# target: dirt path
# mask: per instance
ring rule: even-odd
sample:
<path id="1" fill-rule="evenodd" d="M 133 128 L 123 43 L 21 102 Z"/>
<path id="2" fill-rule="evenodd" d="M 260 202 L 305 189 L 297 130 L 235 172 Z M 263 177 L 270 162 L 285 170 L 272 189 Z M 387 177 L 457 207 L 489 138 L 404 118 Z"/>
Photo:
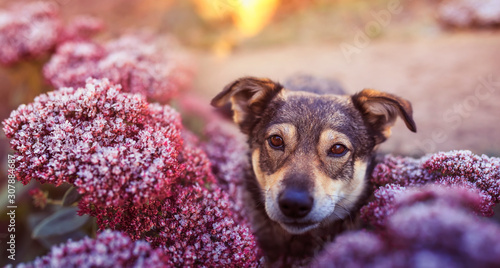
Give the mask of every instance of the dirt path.
<path id="1" fill-rule="evenodd" d="M 199 60 L 199 73 L 195 82 L 195 90 L 208 99 L 212 97 L 227 83 L 243 75 L 264 76 L 281 81 L 287 77 L 299 72 L 338 79 L 350 93 L 368 87 L 394 93 L 407 98 L 413 103 L 414 115 L 418 128 L 418 133 L 414 134 L 405 129 L 404 125 L 399 121 L 393 131 L 393 136 L 381 147 L 381 151 L 409 155 L 420 155 L 441 150 L 469 149 L 476 153 L 500 156 L 500 32 L 477 32 L 440 35 L 427 39 L 389 40 L 371 41 L 369 45 L 352 55 L 350 62 L 342 53 L 338 44 L 305 45 L 293 45 L 244 51 L 237 51 L 225 58 L 201 53 L 197 55 Z"/>

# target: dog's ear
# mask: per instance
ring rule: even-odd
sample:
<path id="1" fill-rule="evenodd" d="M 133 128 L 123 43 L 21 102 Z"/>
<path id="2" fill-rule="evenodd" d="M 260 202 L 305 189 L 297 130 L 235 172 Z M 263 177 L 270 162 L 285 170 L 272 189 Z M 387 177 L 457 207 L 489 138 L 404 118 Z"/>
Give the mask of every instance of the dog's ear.
<path id="1" fill-rule="evenodd" d="M 379 144 L 386 140 L 391 134 L 391 129 L 398 115 L 403 119 L 406 125 L 412 132 L 416 132 L 416 125 L 412 116 L 412 107 L 410 102 L 402 98 L 386 93 L 381 92 L 371 89 L 365 89 L 351 97 L 354 105 L 362 114 L 365 121 L 371 128 L 374 131 L 376 144 Z"/>
<path id="2" fill-rule="evenodd" d="M 247 77 L 243 77 L 229 84 L 211 101 L 211 105 L 215 107 L 223 107 L 226 103 L 231 103 L 231 108 L 233 112 L 233 119 L 240 127 L 243 133 L 248 134 L 261 115 L 269 103 L 283 88 L 280 84 L 264 78 Z"/>

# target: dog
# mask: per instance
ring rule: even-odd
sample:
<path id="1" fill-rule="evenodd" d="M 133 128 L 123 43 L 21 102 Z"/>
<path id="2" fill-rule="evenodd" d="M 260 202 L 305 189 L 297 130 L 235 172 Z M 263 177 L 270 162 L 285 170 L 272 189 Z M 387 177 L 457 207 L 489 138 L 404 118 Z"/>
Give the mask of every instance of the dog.
<path id="1" fill-rule="evenodd" d="M 234 121 L 248 138 L 249 152 L 253 174 L 247 179 L 246 188 L 249 194 L 249 214 L 257 240 L 266 255 L 267 261 L 272 266 L 284 265 L 292 259 L 304 260 L 303 265 L 338 234 L 344 230 L 355 228 L 356 222 L 353 215 L 368 195 L 367 178 L 376 148 L 390 136 L 392 127 L 397 117 L 401 117 L 409 130 L 416 132 L 416 125 L 413 119 L 411 103 L 403 98 L 371 89 L 365 89 L 353 95 L 347 95 L 335 86 L 326 86 L 331 93 L 313 79 L 300 79 L 287 88 L 267 78 L 243 77 L 229 84 L 212 100 L 211 105 L 217 107 L 231 106 Z"/>

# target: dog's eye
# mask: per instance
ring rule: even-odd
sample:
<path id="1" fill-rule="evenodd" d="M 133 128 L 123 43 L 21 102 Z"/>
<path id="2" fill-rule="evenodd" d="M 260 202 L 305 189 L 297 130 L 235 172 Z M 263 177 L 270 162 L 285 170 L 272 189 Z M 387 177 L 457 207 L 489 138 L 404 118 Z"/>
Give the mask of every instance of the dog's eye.
<path id="1" fill-rule="evenodd" d="M 284 145 L 284 143 L 283 138 L 278 135 L 272 135 L 272 136 L 268 138 L 268 142 L 271 147 L 275 149 L 283 149 Z"/>
<path id="2" fill-rule="evenodd" d="M 332 146 L 329 152 L 329 155 L 332 156 L 336 157 L 340 157 L 344 155 L 348 152 L 348 150 L 345 145 L 340 144 L 336 144 Z"/>

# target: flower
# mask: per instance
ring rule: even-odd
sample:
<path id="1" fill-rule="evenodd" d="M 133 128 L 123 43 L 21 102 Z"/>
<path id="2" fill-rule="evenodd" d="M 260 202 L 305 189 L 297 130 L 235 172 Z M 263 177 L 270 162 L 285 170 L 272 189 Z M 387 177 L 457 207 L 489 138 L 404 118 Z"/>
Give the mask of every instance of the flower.
<path id="1" fill-rule="evenodd" d="M 64 88 L 38 96 L 32 104 L 20 106 L 4 123 L 4 131 L 11 140 L 11 146 L 17 152 L 16 156 L 17 170 L 16 177 L 26 184 L 32 179 L 59 185 L 64 182 L 74 184 L 83 196 L 80 206 L 93 204 L 97 205 L 119 207 L 125 203 L 132 202 L 139 205 L 171 195 L 169 186 L 176 183 L 181 174 L 186 173 L 186 165 L 180 157 L 191 152 L 183 152 L 183 142 L 180 136 L 182 127 L 179 114 L 170 107 L 147 103 L 143 96 L 120 93 L 120 86 L 111 84 L 107 79 L 99 80 L 89 79 L 85 88 Z M 212 180 L 209 174 L 205 174 L 208 181 Z M 202 181 L 206 178 L 195 178 Z"/>
<path id="2" fill-rule="evenodd" d="M 153 249 L 146 241 L 133 241 L 125 234 L 120 232 L 105 230 L 99 234 L 93 239 L 87 237 L 79 241 L 72 241 L 53 247 L 47 255 L 36 259 L 32 262 L 18 265 L 19 268 L 65 267 L 163 267 L 172 266 L 170 259 L 159 249 Z"/>
<path id="3" fill-rule="evenodd" d="M 24 58 L 31 57 L 38 57 L 48 52 L 55 47 L 58 41 L 60 31 L 62 27 L 58 9 L 56 3 L 44 2 L 34 2 L 32 3 L 16 4 L 12 5 L 6 10 L 0 12 L 0 63 L 7 65 L 15 63 Z"/>
<path id="4" fill-rule="evenodd" d="M 251 175 L 251 166 L 248 157 L 248 146 L 244 136 L 234 124 L 230 124 L 219 118 L 215 121 L 208 124 L 205 128 L 205 136 L 208 140 L 201 145 L 206 153 L 212 167 L 212 171 L 217 180 L 219 186 L 228 194 L 235 205 L 235 209 L 242 218 L 245 214 L 244 212 L 245 178 Z"/>
<path id="5" fill-rule="evenodd" d="M 437 10 L 437 16 L 440 22 L 446 26 L 451 27 L 463 28 L 468 27 L 483 27 L 498 26 L 500 23 L 500 1 L 496 0 L 485 0 L 481 1 L 467 0 L 447 0 L 442 2 L 441 2 Z"/>
<path id="6" fill-rule="evenodd" d="M 96 17 L 88 16 L 82 15 L 84 16 L 78 16 L 72 19 L 62 30 L 59 37 L 59 43 L 70 41 L 75 41 L 79 40 L 82 41 L 89 40 L 95 35 L 100 32 L 104 29 L 104 22 Z"/>
<path id="7" fill-rule="evenodd" d="M 39 188 L 36 188 L 29 191 L 29 193 L 33 199 L 33 203 L 35 207 L 38 207 L 44 209 L 48 202 L 48 192 L 43 191 Z"/>
<path id="8" fill-rule="evenodd" d="M 393 200 L 391 213 L 387 215 L 382 229 L 377 229 L 373 232 L 361 231 L 346 233 L 340 236 L 321 253 L 313 267 L 470 267 L 495 267 L 500 265 L 500 226 L 486 219 L 476 216 L 470 212 L 480 204 L 480 196 L 460 187 L 452 186 L 429 185 L 400 191 Z"/>
<path id="9" fill-rule="evenodd" d="M 87 78 L 107 78 L 114 83 L 121 84 L 124 92 L 140 93 L 150 99 L 162 102 L 166 102 L 178 94 L 179 90 L 189 88 L 193 72 L 193 68 L 188 57 L 174 45 L 173 39 L 156 37 L 148 33 L 126 35 L 103 44 L 99 44 L 88 40 L 77 40 L 67 42 L 58 47 L 56 52 L 44 67 L 44 76 L 55 87 L 83 87 Z"/>
<path id="10" fill-rule="evenodd" d="M 404 191 L 407 186 L 419 186 L 427 184 L 436 184 L 452 186 L 457 186 L 472 192 L 479 194 L 481 201 L 478 207 L 477 212 L 484 216 L 492 216 L 494 204 L 500 202 L 500 158 L 474 155 L 469 151 L 452 151 L 434 154 L 417 159 L 390 156 L 386 156 L 384 160 L 375 167 L 370 180 L 375 189 L 375 195 L 376 199 L 361 209 L 362 217 L 373 224 L 381 225 L 384 217 L 392 211 L 391 205 L 394 195 L 398 192 Z"/>
<path id="11" fill-rule="evenodd" d="M 260 263 L 260 252 L 248 225 L 233 213 L 235 209 L 228 196 L 218 186 L 211 171 L 211 165 L 202 149 L 193 144 L 185 143 L 183 137 L 187 135 L 188 141 L 193 142 L 192 134 L 184 134 L 178 113 L 168 106 L 147 103 L 142 96 L 119 92 L 121 88 L 105 79 L 88 79 L 85 88 L 64 88 L 38 96 L 32 104 L 20 106 L 4 123 L 4 131 L 11 140 L 11 146 L 16 152 L 17 176 L 25 184 L 34 179 L 44 183 L 60 184 L 66 182 L 75 185 L 82 197 L 79 206 L 79 213 L 95 216 L 99 230 L 110 229 L 122 231 L 135 240 L 146 240 L 154 247 L 161 247 L 174 265 L 198 265 L 213 266 L 222 264 L 235 267 L 256 266 Z"/>

